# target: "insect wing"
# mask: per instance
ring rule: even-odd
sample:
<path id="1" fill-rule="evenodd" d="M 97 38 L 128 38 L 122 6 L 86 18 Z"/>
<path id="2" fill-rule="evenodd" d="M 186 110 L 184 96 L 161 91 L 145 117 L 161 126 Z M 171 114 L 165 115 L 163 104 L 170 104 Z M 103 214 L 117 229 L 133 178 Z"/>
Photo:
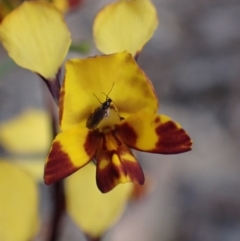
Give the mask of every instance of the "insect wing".
<path id="1" fill-rule="evenodd" d="M 103 119 L 109 116 L 109 108 L 105 109 L 101 108 L 103 107 L 101 106 L 97 108 L 90 116 L 87 121 L 86 126 L 89 129 L 95 129 L 102 120 Z"/>

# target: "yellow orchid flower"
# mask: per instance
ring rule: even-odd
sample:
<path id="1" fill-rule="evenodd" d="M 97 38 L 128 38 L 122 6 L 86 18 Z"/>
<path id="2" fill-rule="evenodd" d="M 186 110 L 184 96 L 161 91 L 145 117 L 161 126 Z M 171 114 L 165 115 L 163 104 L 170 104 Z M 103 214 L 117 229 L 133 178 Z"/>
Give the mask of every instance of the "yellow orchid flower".
<path id="1" fill-rule="evenodd" d="M 4 151 L 11 156 L 11 162 L 23 169 L 27 172 L 31 174 L 37 181 L 42 182 L 43 180 L 42 176 L 43 176 L 44 157 L 49 149 L 49 146 L 52 140 L 50 117 L 46 111 L 38 109 L 31 109 L 33 108 L 25 110 L 11 119 L 6 121 L 0 122 L 0 144 Z"/>
<path id="2" fill-rule="evenodd" d="M 71 41 L 70 33 L 65 22 L 64 23 L 63 15 L 55 6 L 45 1 L 25 1 L 18 7 L 5 17 L 0 26 L 0 40 L 11 58 L 20 66 L 36 73 L 48 80 L 54 80 L 67 54 Z"/>
<path id="3" fill-rule="evenodd" d="M 60 95 L 59 114 L 60 112 L 60 122 L 62 133 L 56 136 L 46 162 L 44 178 L 46 184 L 50 184 L 63 178 L 73 173 L 88 163 L 92 160 L 95 162 L 97 171 L 96 178 L 98 188 L 103 192 L 108 192 L 120 183 L 131 182 L 142 184 L 144 183 L 144 176 L 141 168 L 130 149 L 131 148 L 147 152 L 170 154 L 185 152 L 191 150 L 191 140 L 179 124 L 172 121 L 169 117 L 157 114 L 158 106 L 158 101 L 156 97 L 150 81 L 138 66 L 135 61 L 132 55 L 126 52 L 83 59 L 77 59 L 69 60 L 66 64 L 66 73 L 64 83 Z M 90 126 L 88 122 L 93 119 Z"/>
<path id="4" fill-rule="evenodd" d="M 7 152 L 12 153 L 16 155 L 32 155 L 36 154 L 41 155 L 45 154 L 48 151 L 49 145 L 51 142 L 51 134 L 50 116 L 46 111 L 34 109 L 27 109 L 20 114 L 9 120 L 0 123 L 0 141 L 2 146 Z M 24 136 L 24 141 L 22 140 Z"/>
<path id="5" fill-rule="evenodd" d="M 71 42 L 70 33 L 64 20 L 63 13 L 56 7 L 52 4 L 45 1 L 25 1 L 19 6 L 6 16 L 0 25 L 0 40 L 11 58 L 20 66 L 36 73 L 41 77 L 46 84 L 56 103 L 58 103 L 60 87 L 60 70 L 63 62 L 68 52 Z"/>
<path id="6" fill-rule="evenodd" d="M 154 33 L 158 25 L 158 18 L 156 9 L 150 0 L 119 0 L 115 2 L 110 4 L 109 4 L 99 11 L 95 18 L 93 26 L 93 34 L 96 45 L 99 50 L 104 53 L 108 54 L 125 51 L 129 52 L 134 56 L 139 53 L 145 44 L 147 43 Z"/>

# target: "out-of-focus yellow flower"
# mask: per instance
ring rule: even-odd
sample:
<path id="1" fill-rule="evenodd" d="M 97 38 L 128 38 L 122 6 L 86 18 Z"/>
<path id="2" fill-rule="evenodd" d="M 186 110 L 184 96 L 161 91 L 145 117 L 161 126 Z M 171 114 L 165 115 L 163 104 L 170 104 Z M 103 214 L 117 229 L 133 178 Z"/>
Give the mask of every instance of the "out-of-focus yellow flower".
<path id="1" fill-rule="evenodd" d="M 70 33 L 64 21 L 62 13 L 53 5 L 45 1 L 25 1 L 18 7 L 5 17 L 0 26 L 0 40 L 11 58 L 20 66 L 30 70 L 42 76 L 46 79 L 50 80 L 55 78 L 67 54 L 71 42 Z"/>
<path id="2" fill-rule="evenodd" d="M 66 194 L 67 210 L 70 215 L 76 223 L 81 229 L 84 233 L 93 238 L 99 238 L 117 222 L 124 210 L 128 200 L 133 190 L 133 184 L 130 183 L 116 187 L 115 189 L 108 193 L 103 195 L 99 190 L 96 185 L 95 179 L 95 175 L 96 169 L 93 163 L 89 163 L 87 166 L 75 173 L 73 175 L 66 179 L 65 185 L 66 189 Z"/>
<path id="3" fill-rule="evenodd" d="M 20 114 L 5 122 L 0 122 L 0 144 L 3 149 L 11 156 L 11 161 L 22 169 L 31 174 L 37 181 L 42 182 L 43 178 L 44 157 L 49 149 L 49 146 L 52 140 L 50 117 L 44 110 L 31 109 L 27 109 Z"/>
<path id="4" fill-rule="evenodd" d="M 51 134 L 50 117 L 45 111 L 33 109 L 29 109 L 12 119 L 4 122 L 0 122 L 0 143 L 8 152 L 16 154 L 32 155 L 33 154 L 42 154 L 46 153 L 48 149 L 51 142 Z"/>
<path id="5" fill-rule="evenodd" d="M 169 117 L 157 114 L 158 106 L 158 101 L 156 97 L 152 86 L 149 80 L 136 63 L 132 55 L 126 52 L 115 54 L 84 59 L 69 60 L 66 65 L 66 73 L 64 83 L 61 90 L 59 112 L 60 110 L 60 123 L 62 131 L 54 140 L 45 167 L 45 183 L 50 184 L 63 178 L 78 170 L 92 160 L 96 163 L 97 174 L 96 176 L 98 188 L 103 192 L 108 192 L 120 183 L 131 182 L 142 184 L 144 183 L 144 176 L 141 168 L 131 151 L 130 148 L 148 152 L 167 154 L 174 154 L 191 150 L 191 141 L 189 137 L 179 124 L 172 121 Z"/>
<path id="6" fill-rule="evenodd" d="M 37 186 L 34 180 L 22 170 L 16 166 L 2 160 L 0 160 L 0 217 L 0 240 L 7 241 L 21 241 L 32 240 L 36 234 L 38 230 L 39 223 L 38 216 L 38 193 Z"/>
<path id="7" fill-rule="evenodd" d="M 109 54 L 123 51 L 127 51 L 134 55 L 135 55 L 139 52 L 152 36 L 158 25 L 158 21 L 157 12 L 154 6 L 150 0 L 120 0 L 108 5 L 98 12 L 94 21 L 93 30 L 93 35 L 98 49 L 105 54 Z"/>

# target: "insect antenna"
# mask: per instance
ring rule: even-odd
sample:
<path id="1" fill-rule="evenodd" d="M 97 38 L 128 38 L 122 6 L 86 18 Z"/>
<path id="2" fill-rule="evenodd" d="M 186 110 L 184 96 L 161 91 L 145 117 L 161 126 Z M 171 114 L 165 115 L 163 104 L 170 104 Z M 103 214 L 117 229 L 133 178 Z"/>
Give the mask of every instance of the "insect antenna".
<path id="1" fill-rule="evenodd" d="M 100 103 L 101 105 L 102 103 L 94 93 L 93 94 Z"/>
<path id="2" fill-rule="evenodd" d="M 108 97 L 112 90 L 115 83 L 114 82 L 109 92 L 107 93 L 109 94 L 105 94 L 103 91 L 102 94 L 104 94 L 106 97 L 106 101 L 108 98 Z"/>

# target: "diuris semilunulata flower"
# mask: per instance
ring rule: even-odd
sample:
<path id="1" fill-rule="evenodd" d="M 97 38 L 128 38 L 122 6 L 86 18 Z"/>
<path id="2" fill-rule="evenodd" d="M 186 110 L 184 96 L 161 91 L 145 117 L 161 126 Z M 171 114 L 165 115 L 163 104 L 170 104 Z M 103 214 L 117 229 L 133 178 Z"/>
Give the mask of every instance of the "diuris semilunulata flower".
<path id="1" fill-rule="evenodd" d="M 131 149 L 154 153 L 167 154 L 175 154 L 185 152 L 191 150 L 191 141 L 189 137 L 179 124 L 175 123 L 169 117 L 157 114 L 158 106 L 158 101 L 151 83 L 143 72 L 138 66 L 131 54 L 125 52 L 110 55 L 100 56 L 84 59 L 75 59 L 69 60 L 66 64 L 66 73 L 60 96 L 60 102 L 59 106 L 61 133 L 56 136 L 46 162 L 44 177 L 46 183 L 50 184 L 68 176 L 92 161 L 96 163 L 96 178 L 98 188 L 103 192 L 108 192 L 120 183 L 131 182 L 142 184 L 144 183 L 144 174 Z M 114 106 L 110 105 L 110 115 L 103 119 L 95 129 L 87 129 L 86 124 L 88 119 L 101 104 L 106 101 L 106 93 L 111 91 L 108 97 L 112 99 Z"/>

